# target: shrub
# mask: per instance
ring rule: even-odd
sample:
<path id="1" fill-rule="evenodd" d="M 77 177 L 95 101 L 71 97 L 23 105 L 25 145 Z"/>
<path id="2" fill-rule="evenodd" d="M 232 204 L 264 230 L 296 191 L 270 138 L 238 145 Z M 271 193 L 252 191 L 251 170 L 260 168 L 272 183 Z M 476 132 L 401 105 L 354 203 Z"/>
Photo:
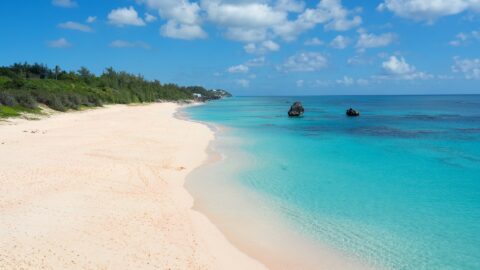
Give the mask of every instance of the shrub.
<path id="1" fill-rule="evenodd" d="M 13 107 L 18 105 L 17 101 L 10 95 L 4 92 L 0 92 L 0 105 L 2 105 L 2 104 L 6 106 Z"/>
<path id="2" fill-rule="evenodd" d="M 59 97 L 57 96 L 52 95 L 47 101 L 46 99 L 45 105 L 46 105 L 52 109 L 59 111 L 66 111 L 67 109 L 64 105 Z"/>
<path id="3" fill-rule="evenodd" d="M 30 93 L 23 91 L 21 92 L 15 93 L 15 98 L 17 103 L 22 106 L 29 109 L 34 109 L 38 107 L 38 105 L 36 101 L 33 96 L 32 97 Z"/>
<path id="4" fill-rule="evenodd" d="M 25 84 L 25 82 L 26 80 L 20 77 L 15 76 L 15 77 L 12 78 L 12 80 L 6 83 L 6 87 L 9 88 L 15 89 L 22 88 Z"/>
<path id="5" fill-rule="evenodd" d="M 88 96 L 87 99 L 89 104 L 92 104 L 94 106 L 103 106 L 103 104 L 100 98 L 99 98 L 95 96 Z"/>

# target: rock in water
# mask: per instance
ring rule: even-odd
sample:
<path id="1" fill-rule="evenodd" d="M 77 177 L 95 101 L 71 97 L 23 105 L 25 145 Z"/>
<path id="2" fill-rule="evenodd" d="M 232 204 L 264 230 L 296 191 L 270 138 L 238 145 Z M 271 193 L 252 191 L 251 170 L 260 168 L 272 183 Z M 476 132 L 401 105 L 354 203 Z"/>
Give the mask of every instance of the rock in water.
<path id="1" fill-rule="evenodd" d="M 297 117 L 303 115 L 304 111 L 304 109 L 301 103 L 297 101 L 295 102 L 294 102 L 292 106 L 291 105 L 289 112 L 288 110 L 288 115 L 290 116 Z"/>
<path id="2" fill-rule="evenodd" d="M 351 108 L 350 108 L 346 111 L 346 115 L 349 116 L 359 116 L 360 114 L 360 112 Z"/>

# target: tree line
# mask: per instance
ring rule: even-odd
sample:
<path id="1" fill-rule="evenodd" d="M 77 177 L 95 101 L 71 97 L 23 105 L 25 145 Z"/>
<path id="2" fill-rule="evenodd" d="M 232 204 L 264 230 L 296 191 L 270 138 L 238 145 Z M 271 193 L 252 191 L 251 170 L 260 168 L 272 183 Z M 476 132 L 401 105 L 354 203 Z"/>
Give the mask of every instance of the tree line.
<path id="1" fill-rule="evenodd" d="M 81 67 L 78 71 L 67 71 L 58 66 L 51 68 L 43 64 L 16 63 L 12 65 L 0 67 L 0 106 L 22 109 L 37 109 L 40 103 L 58 111 L 65 111 L 71 109 L 77 110 L 83 107 L 93 107 L 105 104 L 122 104 L 164 101 L 176 101 L 197 99 L 202 101 L 231 96 L 226 90 L 208 90 L 200 86 L 193 86 L 185 87 L 170 83 L 164 84 L 157 80 L 146 80 L 143 76 L 131 74 L 123 71 L 117 71 L 112 68 L 106 68 L 102 74 L 97 76 L 85 67 Z"/>

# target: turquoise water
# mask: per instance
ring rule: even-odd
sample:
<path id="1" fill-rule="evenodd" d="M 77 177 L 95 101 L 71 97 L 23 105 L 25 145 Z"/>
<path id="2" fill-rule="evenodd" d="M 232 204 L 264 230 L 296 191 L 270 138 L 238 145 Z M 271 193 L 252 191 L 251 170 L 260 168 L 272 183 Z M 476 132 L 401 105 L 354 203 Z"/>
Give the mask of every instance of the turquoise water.
<path id="1" fill-rule="evenodd" d="M 236 148 L 241 149 L 242 155 L 227 154 L 226 164 L 246 163 L 242 159 L 248 158 L 248 163 L 230 174 L 228 180 L 268 199 L 271 203 L 271 211 L 277 211 L 301 233 L 359 258 L 373 265 L 388 269 L 480 269 L 480 96 L 326 96 L 322 97 L 243 97 L 222 100 L 186 109 L 186 113 L 194 119 L 223 127 L 219 137 L 235 138 L 239 141 L 227 150 L 234 154 Z M 291 102 L 301 100 L 306 110 L 304 118 L 285 117 Z M 353 107 L 361 111 L 361 117 L 349 118 L 344 115 L 345 108 Z"/>

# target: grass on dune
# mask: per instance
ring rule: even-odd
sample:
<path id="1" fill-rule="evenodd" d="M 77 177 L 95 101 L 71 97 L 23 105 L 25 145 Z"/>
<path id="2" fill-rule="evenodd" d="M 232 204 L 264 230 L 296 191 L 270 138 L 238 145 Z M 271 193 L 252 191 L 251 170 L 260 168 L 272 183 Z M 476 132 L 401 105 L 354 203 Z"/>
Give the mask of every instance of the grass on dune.
<path id="1" fill-rule="evenodd" d="M 20 116 L 24 113 L 40 114 L 41 112 L 42 111 L 38 108 L 34 109 L 30 109 L 20 106 L 13 106 L 15 107 L 0 105 L 0 118 L 16 117 Z"/>

